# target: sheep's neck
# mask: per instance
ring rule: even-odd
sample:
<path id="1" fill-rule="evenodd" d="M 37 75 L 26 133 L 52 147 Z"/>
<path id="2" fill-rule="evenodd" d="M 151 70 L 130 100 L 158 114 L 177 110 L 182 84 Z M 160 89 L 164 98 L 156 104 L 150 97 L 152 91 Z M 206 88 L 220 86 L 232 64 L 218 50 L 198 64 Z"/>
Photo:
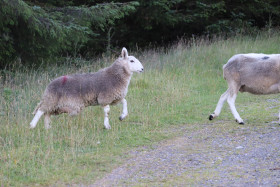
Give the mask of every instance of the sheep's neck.
<path id="1" fill-rule="evenodd" d="M 111 75 L 112 75 L 114 79 L 118 81 L 118 82 L 123 84 L 126 88 L 129 85 L 132 74 L 132 73 L 128 71 L 125 67 L 115 64 L 116 65 L 111 66 L 110 71 L 109 71 Z"/>

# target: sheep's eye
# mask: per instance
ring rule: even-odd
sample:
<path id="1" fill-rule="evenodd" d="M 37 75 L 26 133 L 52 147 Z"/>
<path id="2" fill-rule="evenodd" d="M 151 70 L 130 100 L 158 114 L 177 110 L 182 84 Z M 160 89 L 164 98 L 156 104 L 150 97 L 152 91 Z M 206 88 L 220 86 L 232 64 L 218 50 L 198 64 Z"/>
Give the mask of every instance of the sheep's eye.
<path id="1" fill-rule="evenodd" d="M 134 63 L 134 61 L 132 60 L 129 61 L 132 63 Z"/>

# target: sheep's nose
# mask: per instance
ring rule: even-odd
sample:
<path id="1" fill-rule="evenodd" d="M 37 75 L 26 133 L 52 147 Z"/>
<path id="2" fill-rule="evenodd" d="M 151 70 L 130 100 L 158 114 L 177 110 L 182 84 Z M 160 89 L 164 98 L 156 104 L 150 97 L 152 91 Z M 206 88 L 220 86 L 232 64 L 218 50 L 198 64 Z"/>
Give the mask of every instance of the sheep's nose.
<path id="1" fill-rule="evenodd" d="M 142 68 L 141 71 L 144 71 L 144 68 Z"/>

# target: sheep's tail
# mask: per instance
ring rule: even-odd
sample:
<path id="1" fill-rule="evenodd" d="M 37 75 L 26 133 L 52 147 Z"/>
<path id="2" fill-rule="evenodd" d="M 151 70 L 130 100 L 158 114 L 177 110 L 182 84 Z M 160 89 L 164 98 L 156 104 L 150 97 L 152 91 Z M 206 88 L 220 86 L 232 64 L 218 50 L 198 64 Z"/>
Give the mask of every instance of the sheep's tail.
<path id="1" fill-rule="evenodd" d="M 35 115 L 40 107 L 41 107 L 42 103 L 42 101 L 40 101 L 37 105 L 35 109 L 32 114 Z"/>

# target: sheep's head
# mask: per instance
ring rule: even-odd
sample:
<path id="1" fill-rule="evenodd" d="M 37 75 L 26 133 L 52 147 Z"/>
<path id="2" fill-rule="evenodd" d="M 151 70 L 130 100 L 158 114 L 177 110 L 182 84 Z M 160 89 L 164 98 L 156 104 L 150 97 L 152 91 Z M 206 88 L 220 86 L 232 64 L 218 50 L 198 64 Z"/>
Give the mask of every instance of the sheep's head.
<path id="1" fill-rule="evenodd" d="M 123 48 L 121 54 L 121 58 L 125 61 L 128 66 L 129 70 L 132 72 L 136 72 L 140 73 L 143 72 L 144 69 L 143 66 L 140 61 L 133 56 L 128 56 L 128 53 L 126 48 Z"/>

